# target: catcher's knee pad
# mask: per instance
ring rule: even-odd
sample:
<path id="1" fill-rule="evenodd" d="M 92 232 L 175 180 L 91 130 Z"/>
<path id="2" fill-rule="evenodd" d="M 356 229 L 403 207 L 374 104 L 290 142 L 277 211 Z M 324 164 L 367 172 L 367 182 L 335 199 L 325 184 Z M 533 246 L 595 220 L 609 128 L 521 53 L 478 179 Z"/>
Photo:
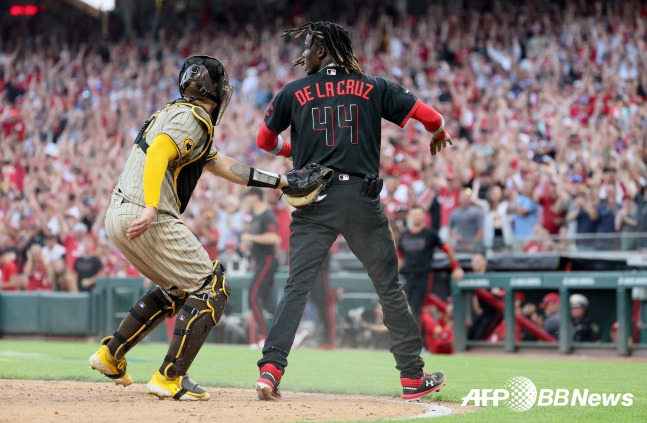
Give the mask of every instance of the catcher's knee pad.
<path id="1" fill-rule="evenodd" d="M 185 374 L 205 341 L 210 331 L 218 322 L 223 312 L 229 293 L 224 272 L 224 266 L 216 261 L 214 265 L 214 269 L 209 281 L 211 291 L 198 295 L 191 295 L 182 307 L 177 317 L 170 348 L 159 371 L 170 379 Z"/>
<path id="2" fill-rule="evenodd" d="M 162 322 L 165 318 L 170 317 L 178 313 L 185 300 L 165 293 L 160 287 L 156 287 L 148 292 L 138 299 L 113 335 L 107 337 L 102 340 L 102 344 L 107 344 L 110 350 L 116 358 L 120 358 L 135 345 Z"/>

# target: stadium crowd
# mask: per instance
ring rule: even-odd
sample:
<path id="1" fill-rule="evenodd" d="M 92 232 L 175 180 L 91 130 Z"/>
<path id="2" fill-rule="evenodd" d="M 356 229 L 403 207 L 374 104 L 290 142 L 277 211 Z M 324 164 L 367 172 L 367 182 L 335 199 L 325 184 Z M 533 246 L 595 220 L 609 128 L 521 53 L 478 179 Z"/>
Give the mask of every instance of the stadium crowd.
<path id="1" fill-rule="evenodd" d="M 387 123 L 383 128 L 381 176 L 386 178 L 382 197 L 391 218 L 396 238 L 406 225 L 406 208 L 419 203 L 429 210 L 429 221 L 459 252 L 636 249 L 647 245 L 631 234 L 647 232 L 647 150 L 644 143 L 647 133 L 647 65 L 646 22 L 647 7 L 639 2 L 549 3 L 537 10 L 528 2 L 515 6 L 497 2 L 486 12 L 428 6 L 427 15 L 412 16 L 360 7 L 342 19 L 349 28 L 360 64 L 368 73 L 385 76 L 408 87 L 443 114 L 455 144 L 434 158 L 428 152 L 429 133 L 412 123 L 403 131 Z M 74 31 L 75 22 L 35 22 L 4 29 L 0 47 L 0 236 L 3 289 L 91 289 L 94 275 L 136 275 L 136 271 L 110 246 L 104 234 L 103 218 L 111 192 L 141 124 L 164 103 L 177 97 L 177 72 L 185 56 L 208 53 L 223 60 L 236 91 L 215 134 L 215 144 L 225 154 L 269 170 L 286 172 L 292 162 L 266 154 L 255 146 L 256 134 L 271 97 L 286 83 L 302 75 L 303 70 L 290 62 L 302 52 L 302 42 L 279 38 L 281 28 L 320 18 L 302 10 L 293 12 L 289 25 L 277 18 L 272 25 L 217 23 L 207 18 L 181 32 L 164 27 L 140 36 L 103 38 L 96 30 Z M 202 178 L 183 219 L 214 255 L 239 244 L 247 211 L 241 209 L 242 188 L 211 178 Z M 276 194 L 267 199 L 276 212 L 284 251 L 287 247 L 289 208 Z M 50 276 L 43 282 L 29 282 L 38 270 Z"/>

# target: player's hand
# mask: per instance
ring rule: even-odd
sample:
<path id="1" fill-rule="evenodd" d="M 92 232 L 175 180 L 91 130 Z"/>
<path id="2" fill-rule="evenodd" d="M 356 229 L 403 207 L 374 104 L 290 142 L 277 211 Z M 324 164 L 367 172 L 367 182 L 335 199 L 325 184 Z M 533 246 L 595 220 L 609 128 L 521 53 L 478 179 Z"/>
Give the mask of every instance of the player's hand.
<path id="1" fill-rule="evenodd" d="M 140 216 L 137 220 L 133 221 L 127 230 L 126 233 L 127 238 L 131 240 L 136 238 L 142 235 L 146 231 L 157 215 L 157 208 L 150 206 L 145 207 Z"/>
<path id="2" fill-rule="evenodd" d="M 451 276 L 453 281 L 458 281 L 462 280 L 464 276 L 464 272 L 462 268 L 458 267 L 457 268 L 453 270 Z"/>
<path id="3" fill-rule="evenodd" d="M 445 131 L 444 131 L 436 137 L 435 135 L 430 143 L 430 151 L 433 157 L 448 145 L 446 144 L 452 145 L 452 139 L 450 135 Z"/>
<path id="4" fill-rule="evenodd" d="M 277 189 L 281 189 L 288 186 L 289 185 L 286 175 L 282 174 L 284 175 L 280 175 L 280 181 L 278 186 Z"/>

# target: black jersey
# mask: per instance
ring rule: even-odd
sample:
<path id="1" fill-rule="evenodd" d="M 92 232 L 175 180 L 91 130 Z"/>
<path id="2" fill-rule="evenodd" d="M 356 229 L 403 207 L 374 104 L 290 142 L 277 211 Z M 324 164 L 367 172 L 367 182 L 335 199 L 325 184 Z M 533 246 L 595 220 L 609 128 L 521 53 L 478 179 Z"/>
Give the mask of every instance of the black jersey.
<path id="1" fill-rule="evenodd" d="M 312 162 L 321 164 L 341 172 L 363 175 L 378 175 L 381 141 L 381 118 L 403 127 L 411 115 L 417 99 L 410 91 L 387 79 L 366 74 L 360 76 L 354 73 L 347 74 L 342 68 L 328 66 L 313 74 L 288 84 L 277 94 L 266 113 L 265 124 L 269 130 L 279 133 L 291 126 L 291 142 L 294 167 L 298 169 Z"/>
<path id="2" fill-rule="evenodd" d="M 399 253 L 403 256 L 404 260 L 402 269 L 402 273 L 426 273 L 430 271 L 435 248 L 443 245 L 436 231 L 424 227 L 422 230 L 414 234 L 409 229 L 401 234 L 397 247 Z"/>
<path id="3" fill-rule="evenodd" d="M 268 209 L 258 215 L 253 215 L 250 225 L 250 233 L 256 235 L 263 234 L 269 232 L 277 232 L 277 221 L 274 212 Z M 256 257 L 261 256 L 274 255 L 275 251 L 275 244 L 266 244 L 252 243 L 251 254 Z"/>

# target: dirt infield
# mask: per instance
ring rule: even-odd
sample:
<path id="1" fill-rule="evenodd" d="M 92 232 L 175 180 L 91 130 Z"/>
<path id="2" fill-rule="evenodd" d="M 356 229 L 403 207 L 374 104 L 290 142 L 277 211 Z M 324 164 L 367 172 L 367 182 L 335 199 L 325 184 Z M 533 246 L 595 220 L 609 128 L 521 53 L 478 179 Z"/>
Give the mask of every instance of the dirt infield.
<path id="1" fill-rule="evenodd" d="M 289 422 L 304 421 L 313 422 L 359 420 L 399 419 L 426 416 L 430 417 L 474 411 L 475 407 L 461 407 L 457 404 L 425 400 L 418 403 L 408 403 L 398 400 L 380 397 L 292 393 L 284 392 L 282 401 L 269 402 L 257 400 L 255 390 L 210 388 L 211 400 L 202 402 L 181 402 L 168 399 L 160 400 L 148 394 L 144 385 L 136 384 L 125 388 L 108 383 L 87 382 L 2 380 L 0 394 L 1 422 L 31 421 L 64 422 L 156 422 L 165 421 L 192 422 L 223 421 L 232 423 L 265 422 Z"/>

